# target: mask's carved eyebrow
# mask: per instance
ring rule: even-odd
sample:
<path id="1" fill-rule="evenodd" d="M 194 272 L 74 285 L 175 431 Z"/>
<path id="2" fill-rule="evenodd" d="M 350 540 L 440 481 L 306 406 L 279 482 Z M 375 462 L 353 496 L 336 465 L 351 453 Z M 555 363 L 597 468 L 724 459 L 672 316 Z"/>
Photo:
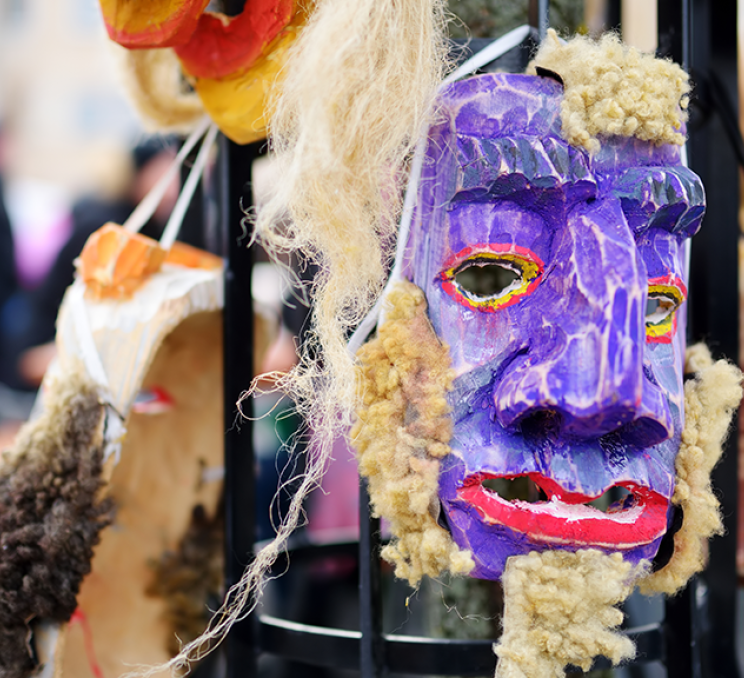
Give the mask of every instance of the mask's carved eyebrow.
<path id="1" fill-rule="evenodd" d="M 535 189 L 542 191 L 558 189 L 570 200 L 579 200 L 594 197 L 597 192 L 597 181 L 588 166 L 588 162 L 584 153 L 555 138 L 514 138 L 482 139 L 458 134 L 456 151 L 458 170 L 455 200 L 476 200 L 488 197 L 505 197 L 524 190 Z"/>
<path id="2" fill-rule="evenodd" d="M 705 194 L 701 180 L 694 172 L 684 167 L 634 167 L 629 169 L 613 182 L 610 190 L 613 195 L 621 200 L 622 208 L 632 229 L 639 234 L 652 227 L 661 228 L 674 234 L 690 237 L 699 230 L 705 211 Z"/>

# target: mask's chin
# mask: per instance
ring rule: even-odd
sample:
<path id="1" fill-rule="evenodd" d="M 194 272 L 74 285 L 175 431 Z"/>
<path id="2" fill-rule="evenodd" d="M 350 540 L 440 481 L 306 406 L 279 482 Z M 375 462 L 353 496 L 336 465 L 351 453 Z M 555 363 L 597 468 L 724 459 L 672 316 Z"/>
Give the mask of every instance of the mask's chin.
<path id="1" fill-rule="evenodd" d="M 442 523 L 446 523 L 457 545 L 472 552 L 476 566 L 471 576 L 486 579 L 500 579 L 508 557 L 552 549 L 575 551 L 582 549 L 598 549 L 607 553 L 620 552 L 628 562 L 636 563 L 653 558 L 668 527 L 670 503 L 667 498 L 647 488 L 628 483 L 611 487 L 597 497 L 589 497 L 563 490 L 556 482 L 537 473 L 503 476 L 487 473 L 474 473 L 457 482 L 447 473 L 439 480 L 443 510 Z"/>

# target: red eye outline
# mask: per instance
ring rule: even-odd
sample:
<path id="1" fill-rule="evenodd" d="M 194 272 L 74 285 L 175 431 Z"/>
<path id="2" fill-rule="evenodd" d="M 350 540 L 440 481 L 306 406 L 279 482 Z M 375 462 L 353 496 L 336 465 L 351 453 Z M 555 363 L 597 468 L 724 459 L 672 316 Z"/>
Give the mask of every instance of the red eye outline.
<path id="1" fill-rule="evenodd" d="M 674 308 L 669 313 L 660 323 L 654 324 L 646 323 L 646 343 L 655 343 L 670 344 L 677 330 L 677 311 L 687 298 L 687 289 L 685 284 L 679 276 L 670 273 L 663 276 L 648 279 L 648 298 L 664 297 L 675 302 Z"/>
<path id="2" fill-rule="evenodd" d="M 448 258 L 439 277 L 443 290 L 458 303 L 477 311 L 492 313 L 514 305 L 533 292 L 541 281 L 544 269 L 544 263 L 536 254 L 527 248 L 515 244 L 485 243 L 466 247 Z M 479 261 L 487 260 L 495 263 L 504 262 L 507 268 L 518 269 L 522 278 L 522 284 L 500 296 L 478 299 L 473 298 L 459 288 L 455 280 L 457 274 Z"/>

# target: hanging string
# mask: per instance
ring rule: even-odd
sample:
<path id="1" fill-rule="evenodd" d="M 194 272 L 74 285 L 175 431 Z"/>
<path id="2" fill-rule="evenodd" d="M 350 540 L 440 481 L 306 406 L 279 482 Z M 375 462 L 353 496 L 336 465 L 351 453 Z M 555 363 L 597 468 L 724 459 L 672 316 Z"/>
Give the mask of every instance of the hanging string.
<path id="1" fill-rule="evenodd" d="M 217 125 L 212 124 L 198 153 L 193 166 L 179 196 L 160 240 L 160 244 L 163 249 L 168 250 L 172 247 L 178 235 L 186 212 L 190 204 L 197 185 L 200 180 L 209 157 L 210 152 L 214 145 L 218 131 Z"/>
<path id="2" fill-rule="evenodd" d="M 209 117 L 205 116 L 186 140 L 169 168 L 134 210 L 124 223 L 123 228 L 130 232 L 139 232 L 152 216 L 163 198 L 171 183 L 176 177 L 185 159 L 201 137 L 205 134 L 211 122 Z"/>

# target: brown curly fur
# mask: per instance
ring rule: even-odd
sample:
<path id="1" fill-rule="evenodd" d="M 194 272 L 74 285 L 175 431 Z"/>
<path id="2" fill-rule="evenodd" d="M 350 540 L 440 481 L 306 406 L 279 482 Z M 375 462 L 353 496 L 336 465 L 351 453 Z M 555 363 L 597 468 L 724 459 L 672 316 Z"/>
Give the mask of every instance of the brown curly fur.
<path id="1" fill-rule="evenodd" d="M 204 631 L 211 616 L 208 604 L 210 598 L 220 599 L 223 582 L 223 544 L 224 522 L 220 511 L 211 519 L 201 504 L 193 507 L 191 523 L 176 551 L 166 551 L 154 565 L 155 577 L 147 591 L 148 595 L 163 597 L 166 601 L 165 619 L 174 632 L 168 647 L 172 655 L 178 654 L 182 645 L 195 639 Z"/>
<path id="2" fill-rule="evenodd" d="M 63 622 L 69 619 L 76 607 L 76 597 L 83 577 L 89 572 L 94 546 L 99 541 L 99 531 L 111 521 L 111 502 L 101 498 L 102 444 L 101 425 L 104 412 L 95 387 L 74 374 L 49 384 L 43 415 L 20 430 L 15 446 L 4 453 L 0 470 L 0 678 L 25 678 L 36 666 L 29 647 L 30 625 L 37 617 Z"/>

